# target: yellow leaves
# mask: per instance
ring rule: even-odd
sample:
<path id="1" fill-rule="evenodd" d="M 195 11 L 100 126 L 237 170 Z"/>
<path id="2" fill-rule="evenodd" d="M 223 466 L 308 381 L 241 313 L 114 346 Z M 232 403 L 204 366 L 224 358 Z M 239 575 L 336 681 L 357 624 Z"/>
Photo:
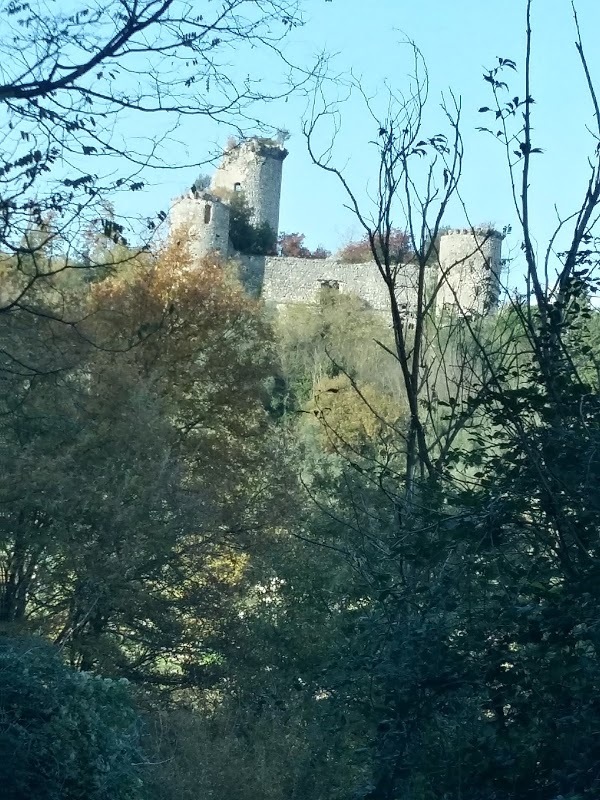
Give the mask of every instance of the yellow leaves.
<path id="1" fill-rule="evenodd" d="M 184 236 L 171 240 L 156 254 L 151 265 L 122 280 L 112 276 L 93 289 L 93 314 L 90 319 L 94 340 L 103 343 L 95 356 L 96 394 L 107 387 L 123 396 L 141 386 L 170 430 L 173 444 L 184 466 L 188 488 L 199 493 L 219 513 L 248 517 L 249 477 L 262 472 L 269 445 L 269 427 L 264 398 L 265 388 L 273 370 L 271 332 L 260 303 L 247 296 L 229 265 L 212 258 L 193 261 Z"/>
<path id="2" fill-rule="evenodd" d="M 148 265 L 144 265 L 124 277 L 117 276 L 105 280 L 92 290 L 92 309 L 99 314 L 108 309 L 117 315 L 121 334 L 125 332 L 131 337 L 143 326 L 160 325 L 163 332 L 170 332 L 183 326 L 192 331 L 215 329 L 220 331 L 241 315 L 258 315 L 259 304 L 247 296 L 234 275 L 232 266 L 212 257 L 196 260 L 191 256 L 188 239 L 182 233 L 175 239 L 171 238 Z"/>
<path id="3" fill-rule="evenodd" d="M 232 550 L 228 551 L 223 551 L 220 555 L 209 560 L 206 566 L 219 582 L 233 586 L 240 584 L 244 577 L 249 561 L 249 555 L 244 553 Z"/>
<path id="4" fill-rule="evenodd" d="M 364 383 L 360 385 L 352 381 L 344 374 L 333 378 L 324 378 L 316 384 L 309 408 L 320 425 L 320 434 L 325 448 L 331 452 L 353 450 L 359 452 L 367 445 L 384 441 L 403 428 L 403 420 L 406 416 L 406 409 L 391 397 L 372 386 Z"/>

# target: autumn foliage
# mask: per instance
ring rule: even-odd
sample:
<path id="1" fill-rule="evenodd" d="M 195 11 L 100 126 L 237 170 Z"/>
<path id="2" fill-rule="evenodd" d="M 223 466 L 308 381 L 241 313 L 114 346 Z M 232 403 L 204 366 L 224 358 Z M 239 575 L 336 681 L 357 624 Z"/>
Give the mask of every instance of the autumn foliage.
<path id="1" fill-rule="evenodd" d="M 336 256 L 342 261 L 348 263 L 363 263 L 374 260 L 373 249 L 366 233 L 361 239 L 348 242 L 339 252 Z M 408 234 L 404 231 L 393 227 L 390 232 L 389 240 L 387 247 L 389 254 L 390 263 L 404 263 L 410 259 L 411 253 L 410 240 Z M 383 259 L 383 249 L 377 241 L 375 247 L 379 257 Z"/>
<path id="2" fill-rule="evenodd" d="M 305 235 L 298 233 L 280 233 L 278 240 L 278 254 L 285 257 L 290 257 L 310 259 L 323 259 L 327 258 L 332 254 L 321 246 L 312 251 L 304 245 Z"/>
<path id="3" fill-rule="evenodd" d="M 13 413 L 2 417 L 3 457 L 13 477 L 3 485 L 0 562 L 7 578 L 0 586 L 0 625 L 4 631 L 32 626 L 62 647 L 74 666 L 153 685 L 176 686 L 213 680 L 215 667 L 208 669 L 203 662 L 216 663 L 215 642 L 231 622 L 232 605 L 244 582 L 245 563 L 276 512 L 272 487 L 284 485 L 281 469 L 276 483 L 270 474 L 277 461 L 265 399 L 265 385 L 273 370 L 270 331 L 257 302 L 247 297 L 227 266 L 210 260 L 194 265 L 184 242 L 170 245 L 122 276 L 109 277 L 91 286 L 80 300 L 86 317 L 69 341 L 68 329 L 58 326 L 63 361 L 60 372 L 41 375 Z M 55 331 L 28 331 L 30 347 L 44 347 Z"/>
<path id="4" fill-rule="evenodd" d="M 153 388 L 171 409 L 171 417 L 181 442 L 192 441 L 196 460 L 200 459 L 207 466 L 220 460 L 232 467 L 221 473 L 222 480 L 227 472 L 238 474 L 253 437 L 262 435 L 266 419 L 261 388 L 273 369 L 270 331 L 257 301 L 248 297 L 228 266 L 210 257 L 194 264 L 184 238 L 164 247 L 152 265 L 125 282 L 115 279 L 105 281 L 95 288 L 93 324 L 113 347 L 124 350 L 127 364 L 141 376 L 151 377 Z M 204 438 L 200 449 L 196 446 L 200 435 Z"/>

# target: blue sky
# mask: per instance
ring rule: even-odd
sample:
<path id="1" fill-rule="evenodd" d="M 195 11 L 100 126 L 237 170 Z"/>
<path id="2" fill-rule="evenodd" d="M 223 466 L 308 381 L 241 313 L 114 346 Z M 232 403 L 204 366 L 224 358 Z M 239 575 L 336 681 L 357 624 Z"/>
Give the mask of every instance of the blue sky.
<path id="1" fill-rule="evenodd" d="M 410 66 L 409 53 L 400 43 L 409 36 L 422 51 L 429 70 L 430 90 L 429 132 L 436 133 L 443 127 L 439 104 L 442 93 L 451 89 L 462 98 L 465 159 L 461 192 L 473 222 L 494 222 L 500 227 L 515 222 L 501 147 L 492 138 L 474 130 L 484 122 L 476 110 L 491 101 L 482 77 L 484 67 L 492 66 L 499 55 L 523 64 L 525 0 L 320 0 L 306 0 L 306 25 L 281 43 L 289 59 L 308 64 L 322 49 L 333 55 L 332 70 L 342 73 L 352 70 L 377 105 L 384 81 L 402 89 Z M 570 0 L 534 0 L 533 95 L 535 99 L 535 142 L 545 153 L 537 158 L 533 174 L 533 226 L 541 249 L 556 217 L 555 202 L 563 215 L 572 211 L 586 185 L 586 153 L 593 152 L 594 142 L 584 126 L 594 120 L 575 48 Z M 351 214 L 343 208 L 344 198 L 334 180 L 311 165 L 300 128 L 307 98 L 298 97 L 257 110 L 271 124 L 290 130 L 289 156 L 284 165 L 280 230 L 304 232 L 311 247 L 320 244 L 334 250 L 359 231 Z M 376 134 L 357 103 L 351 101 L 341 109 L 341 128 L 337 153 L 358 195 L 366 197 L 374 166 L 367 142 Z M 173 134 L 179 143 L 171 145 L 172 160 L 201 159 L 230 133 L 200 119 L 189 119 Z M 152 185 L 134 200 L 142 211 L 166 207 L 168 200 L 193 182 L 198 168 L 151 175 Z M 577 5 L 591 70 L 600 85 L 600 52 L 595 46 L 600 28 L 600 0 L 578 0 Z M 232 71 L 250 69 L 272 78 L 278 68 L 275 58 L 256 53 L 254 63 L 232 66 Z M 460 226 L 466 221 L 458 205 L 452 209 L 447 223 Z M 512 76 L 511 95 L 523 95 L 520 73 Z M 518 252 L 519 239 L 512 236 L 506 247 Z"/>

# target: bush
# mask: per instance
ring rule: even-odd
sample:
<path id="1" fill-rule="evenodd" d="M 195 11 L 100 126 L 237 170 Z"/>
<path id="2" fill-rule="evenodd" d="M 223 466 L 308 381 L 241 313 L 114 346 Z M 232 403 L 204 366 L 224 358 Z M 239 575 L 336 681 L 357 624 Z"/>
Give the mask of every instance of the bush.
<path id="1" fill-rule="evenodd" d="M 255 226 L 251 221 L 252 209 L 248 204 L 243 192 L 237 192 L 232 194 L 229 201 L 230 209 L 230 238 L 233 249 L 238 252 L 249 255 L 274 255 L 276 251 L 276 236 L 267 222 Z"/>
<path id="2" fill-rule="evenodd" d="M 5 800 L 135 800 L 142 797 L 142 783 L 134 764 L 140 761 L 137 745 L 136 718 L 125 682 L 104 679 L 70 669 L 61 660 L 56 650 L 41 640 L 7 638 L 0 645 L 0 784 Z"/>

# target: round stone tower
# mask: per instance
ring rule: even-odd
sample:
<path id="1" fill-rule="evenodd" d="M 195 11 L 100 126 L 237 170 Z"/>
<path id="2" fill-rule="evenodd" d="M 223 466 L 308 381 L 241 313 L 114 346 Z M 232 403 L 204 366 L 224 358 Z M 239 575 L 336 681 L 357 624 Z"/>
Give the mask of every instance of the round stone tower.
<path id="1" fill-rule="evenodd" d="M 229 250 L 229 236 L 230 214 L 229 208 L 221 199 L 206 191 L 191 192 L 175 200 L 172 206 L 170 216 L 170 227 L 172 236 L 179 229 L 189 233 L 191 254 L 196 258 L 200 258 L 212 252 L 216 252 L 226 258 Z"/>
<path id="2" fill-rule="evenodd" d="M 503 235 L 494 229 L 475 229 L 451 230 L 440 237 L 439 254 L 439 276 L 440 286 L 436 303 L 440 312 L 445 306 L 454 307 L 466 314 L 484 314 L 497 305 L 500 295 L 500 275 L 502 267 L 502 259 L 501 252 Z"/>
<path id="3" fill-rule="evenodd" d="M 235 192 L 243 192 L 246 200 L 252 211 L 252 220 L 254 224 L 268 223 L 274 233 L 278 235 L 280 199 L 282 176 L 282 164 L 289 152 L 282 145 L 271 139 L 254 138 L 231 147 L 225 151 L 221 164 L 215 172 L 211 184 L 211 191 L 227 200 Z"/>

